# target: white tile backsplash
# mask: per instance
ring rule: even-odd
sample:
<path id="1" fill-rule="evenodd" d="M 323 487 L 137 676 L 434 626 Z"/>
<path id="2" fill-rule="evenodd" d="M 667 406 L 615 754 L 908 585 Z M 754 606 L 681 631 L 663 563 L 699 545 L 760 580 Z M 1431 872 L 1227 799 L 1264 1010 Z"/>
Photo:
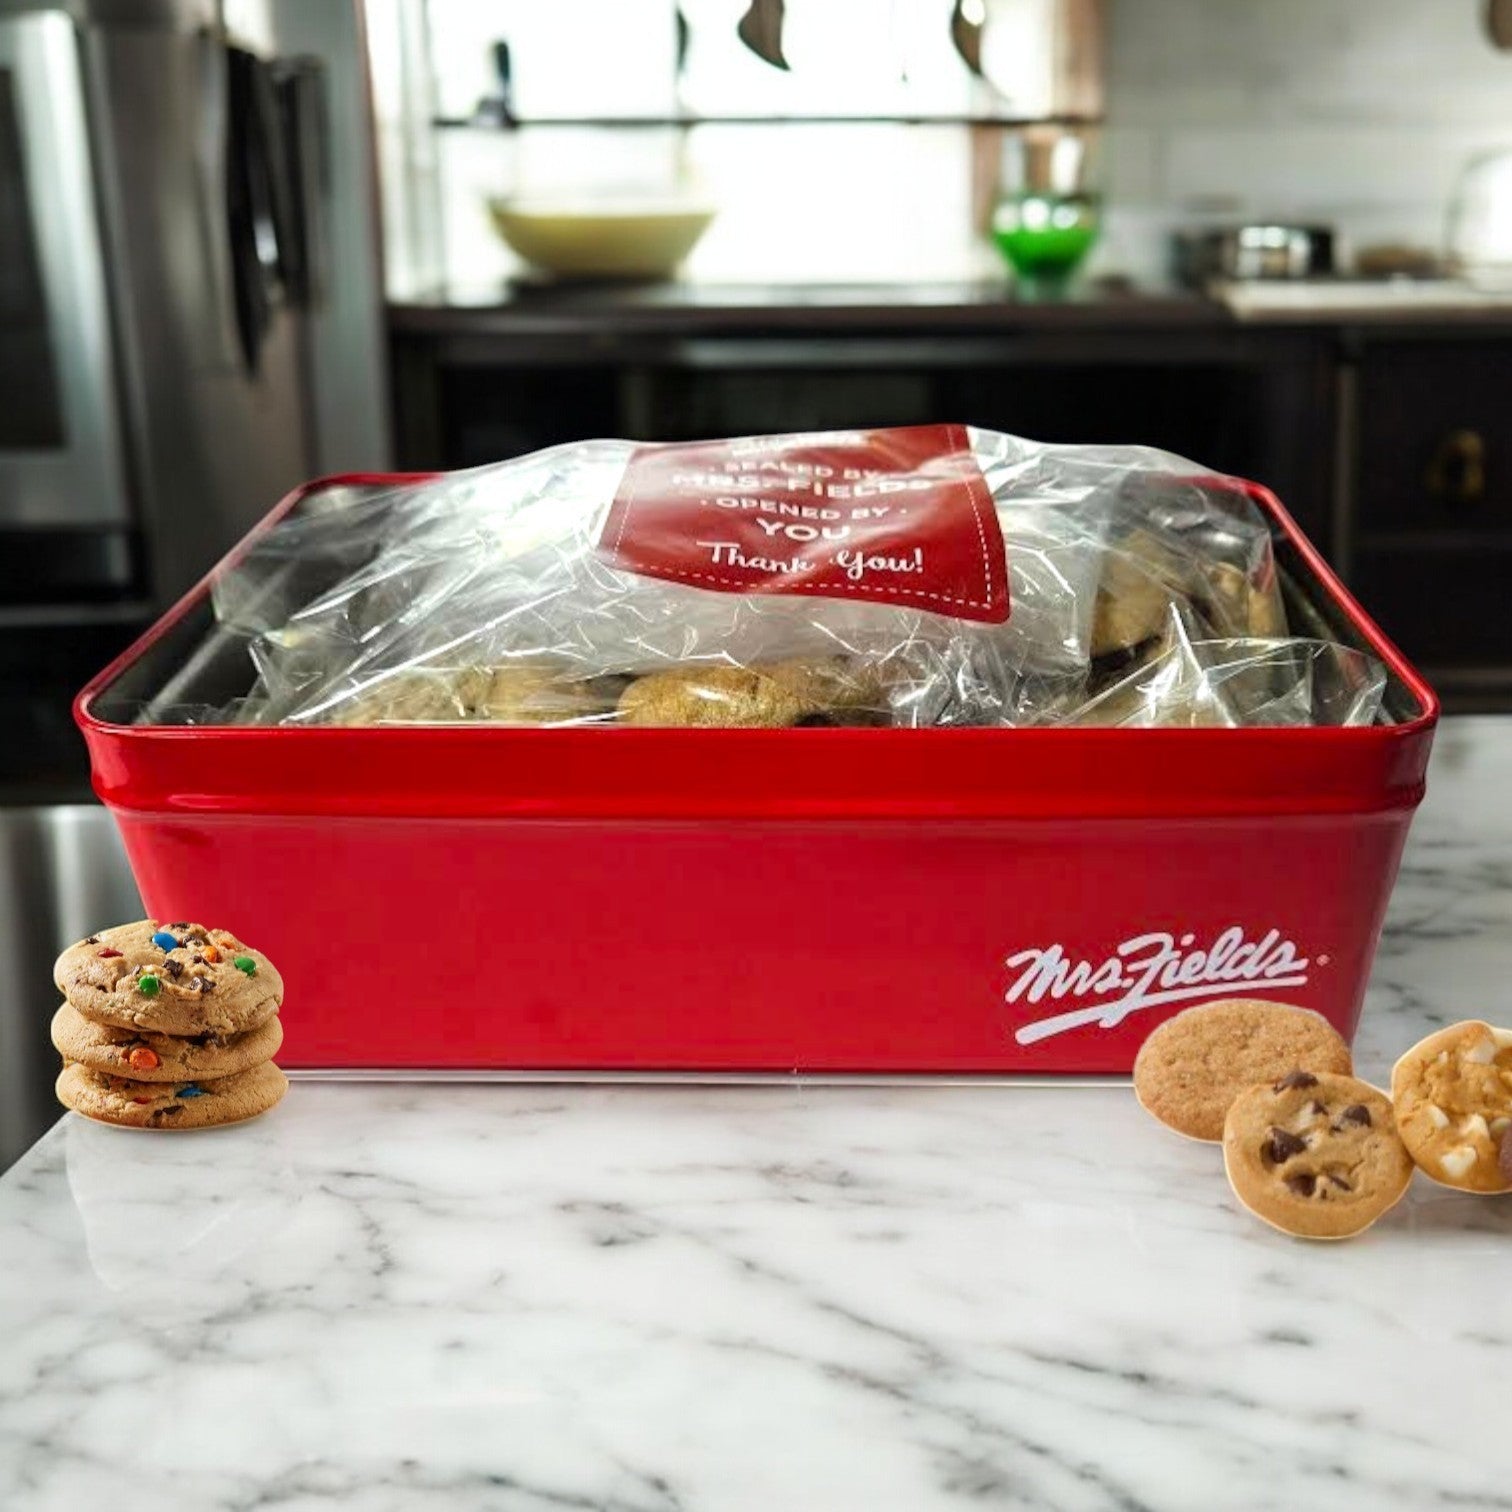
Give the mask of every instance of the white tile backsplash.
<path id="1" fill-rule="evenodd" d="M 1389 206 L 1440 205 L 1467 157 L 1497 142 L 1497 138 L 1451 130 L 1428 137 L 1416 129 L 1352 125 L 1329 129 L 1323 127 L 1219 129 L 1184 128 L 1167 134 L 1162 201 L 1178 211 L 1229 195 L 1245 215 L 1339 217 Z"/>
<path id="2" fill-rule="evenodd" d="M 1163 269 L 1170 230 L 1234 217 L 1287 216 L 1330 221 L 1355 245 L 1385 238 L 1440 245 L 1448 197 L 1465 162 L 1479 152 L 1512 145 L 1512 55 L 1494 51 L 1481 29 L 1481 0 L 1111 0 L 1108 74 L 1110 227 L 1097 264 L 1153 276 Z"/>
<path id="3" fill-rule="evenodd" d="M 1109 99 L 1111 113 L 1132 124 L 1235 123 L 1236 111 L 1274 122 L 1352 121 L 1478 123 L 1494 112 L 1512 113 L 1512 58 L 1494 51 L 1480 26 L 1481 0 L 1110 0 Z"/>

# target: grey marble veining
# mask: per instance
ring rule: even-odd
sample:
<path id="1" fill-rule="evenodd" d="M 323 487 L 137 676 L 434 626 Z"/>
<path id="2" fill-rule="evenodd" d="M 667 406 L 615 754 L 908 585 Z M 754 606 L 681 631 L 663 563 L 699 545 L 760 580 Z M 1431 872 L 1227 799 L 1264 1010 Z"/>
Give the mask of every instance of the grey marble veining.
<path id="1" fill-rule="evenodd" d="M 1119 1088 L 299 1085 L 275 1116 L 238 1129 L 157 1139 L 65 1119 L 0 1184 L 0 1507 L 9 1512 L 259 1509 L 743 1512 L 747 1509 L 1156 1508 L 1512 1508 L 1512 1200 L 1475 1200 L 1420 1182 L 1392 1218 L 1352 1245 L 1303 1246 L 1236 1210 L 1213 1149 L 1167 1136 Z M 1398 1050 L 1433 1024 L 1474 1013 L 1512 1021 L 1512 721 L 1448 723 L 1383 943 L 1358 1052 L 1364 1074 L 1380 1080 Z"/>

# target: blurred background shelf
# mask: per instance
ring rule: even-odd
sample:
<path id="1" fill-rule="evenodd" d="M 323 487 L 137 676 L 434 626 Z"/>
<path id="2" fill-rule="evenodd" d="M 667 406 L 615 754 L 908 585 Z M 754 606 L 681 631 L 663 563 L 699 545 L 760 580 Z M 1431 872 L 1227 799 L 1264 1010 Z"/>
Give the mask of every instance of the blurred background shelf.
<path id="1" fill-rule="evenodd" d="M 955 113 L 787 114 L 752 113 L 594 116 L 546 116 L 524 119 L 499 113 L 452 117 L 435 117 L 430 124 L 438 130 L 463 130 L 507 133 L 531 129 L 570 128 L 602 130 L 725 127 L 863 126 L 870 125 L 935 126 L 1010 129 L 1045 126 L 1068 128 L 1088 128 L 1103 124 L 1098 117 L 1070 115 L 997 116 Z"/>

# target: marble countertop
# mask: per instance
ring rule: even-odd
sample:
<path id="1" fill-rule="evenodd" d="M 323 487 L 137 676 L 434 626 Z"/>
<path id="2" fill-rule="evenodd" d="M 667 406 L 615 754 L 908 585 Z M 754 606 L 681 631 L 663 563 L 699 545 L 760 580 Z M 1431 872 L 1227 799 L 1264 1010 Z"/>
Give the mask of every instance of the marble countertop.
<path id="1" fill-rule="evenodd" d="M 1512 1201 L 1459 1196 L 1419 1180 L 1402 1208 L 1358 1242 L 1314 1247 L 1278 1235 L 1235 1208 L 1213 1148 L 1180 1141 L 1145 1119 L 1125 1087 L 364 1085 L 299 1082 L 276 1115 L 235 1130 L 160 1138 L 64 1119 L 0 1183 L 0 1506 L 5 1512 L 286 1509 L 679 1512 L 960 1508 L 1133 1509 L 1512 1508 Z M 1512 720 L 1449 721 L 1393 904 L 1358 1047 L 1363 1074 L 1381 1080 L 1396 1052 L 1433 1025 L 1473 1014 L 1512 1021 Z"/>

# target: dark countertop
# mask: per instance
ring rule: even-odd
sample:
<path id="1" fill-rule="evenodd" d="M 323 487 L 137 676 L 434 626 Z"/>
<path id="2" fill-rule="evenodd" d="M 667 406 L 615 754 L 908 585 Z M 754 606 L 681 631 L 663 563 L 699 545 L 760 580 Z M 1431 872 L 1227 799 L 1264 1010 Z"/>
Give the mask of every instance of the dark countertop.
<path id="1" fill-rule="evenodd" d="M 718 332 L 811 334 L 821 330 L 956 331 L 976 334 L 1014 330 L 1210 327 L 1233 323 L 1226 309 L 1210 299 L 1182 290 L 1137 291 L 1089 286 L 1059 297 L 1028 298 L 998 279 L 973 282 L 906 285 L 701 285 L 681 283 L 509 284 L 471 288 L 450 287 L 389 304 L 390 329 L 411 334 L 589 335 L 609 330 L 673 335 Z"/>
<path id="2" fill-rule="evenodd" d="M 1474 332 L 1479 326 L 1498 331 L 1512 323 L 1512 301 L 1488 301 L 1450 285 L 1382 286 L 1379 300 L 1347 281 L 1319 290 L 1237 288 L 1234 301 L 1171 287 L 1134 287 L 1114 282 L 1081 284 L 1064 295 L 1028 296 L 999 278 L 974 281 L 899 285 L 626 283 L 564 284 L 522 281 L 473 287 L 447 286 L 388 304 L 390 330 L 412 336 L 606 337 L 853 333 L 975 335 L 1235 331 L 1258 327 Z"/>

